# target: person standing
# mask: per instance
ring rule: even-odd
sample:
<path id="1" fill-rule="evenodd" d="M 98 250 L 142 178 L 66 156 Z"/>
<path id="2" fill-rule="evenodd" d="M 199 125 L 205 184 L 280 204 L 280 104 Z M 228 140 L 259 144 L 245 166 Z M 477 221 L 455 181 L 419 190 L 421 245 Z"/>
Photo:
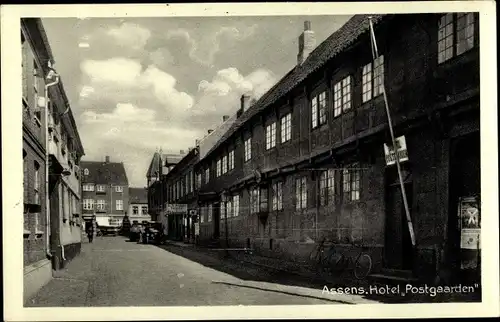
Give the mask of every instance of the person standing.
<path id="1" fill-rule="evenodd" d="M 90 225 L 88 225 L 87 234 L 89 241 L 89 243 L 92 243 L 93 241 L 94 234 L 96 231 L 96 217 L 97 216 L 93 215 Z"/>

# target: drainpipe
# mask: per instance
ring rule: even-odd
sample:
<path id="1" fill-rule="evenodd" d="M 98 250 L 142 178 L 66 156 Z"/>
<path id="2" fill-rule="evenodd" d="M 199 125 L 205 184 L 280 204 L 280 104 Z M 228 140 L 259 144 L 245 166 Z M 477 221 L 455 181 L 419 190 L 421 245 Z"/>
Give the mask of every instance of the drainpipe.
<path id="1" fill-rule="evenodd" d="M 48 112 L 49 114 L 48 105 L 48 91 L 49 87 L 53 86 L 59 83 L 59 75 L 50 66 L 50 70 L 46 78 L 48 79 L 55 76 L 55 81 L 52 82 L 45 85 L 45 92 L 44 90 L 45 100 L 44 104 L 45 112 L 45 175 L 45 189 L 46 199 L 45 203 L 46 213 L 46 254 L 49 258 L 53 257 L 50 247 L 50 209 L 49 186 L 49 142 L 48 119 Z"/>

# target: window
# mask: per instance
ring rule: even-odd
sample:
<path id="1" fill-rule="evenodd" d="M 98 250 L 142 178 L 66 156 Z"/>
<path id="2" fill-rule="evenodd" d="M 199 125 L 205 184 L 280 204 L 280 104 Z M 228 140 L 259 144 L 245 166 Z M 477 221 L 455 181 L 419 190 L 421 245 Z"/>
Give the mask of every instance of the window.
<path id="1" fill-rule="evenodd" d="M 438 40 L 438 63 L 440 64 L 450 59 L 454 56 L 460 55 L 473 48 L 474 46 L 474 13 L 449 13 L 444 15 L 439 19 Z"/>
<path id="2" fill-rule="evenodd" d="M 98 200 L 97 201 L 97 210 L 100 211 L 104 211 L 105 209 L 105 204 L 106 204 L 105 200 L 100 199 Z"/>
<path id="3" fill-rule="evenodd" d="M 357 168 L 358 164 L 354 164 L 347 167 L 343 170 L 343 186 L 344 200 L 351 201 L 355 201 L 360 199 L 360 170 Z"/>
<path id="4" fill-rule="evenodd" d="M 222 172 L 224 175 L 227 171 L 228 167 L 228 157 L 229 156 L 225 155 L 222 160 Z"/>
<path id="5" fill-rule="evenodd" d="M 190 172 L 190 192 L 193 192 L 194 190 L 195 182 L 194 173 L 192 169 Z"/>
<path id="6" fill-rule="evenodd" d="M 362 99 L 363 103 L 368 101 L 373 98 L 383 93 L 384 71 L 384 56 L 380 55 L 377 59 L 363 67 L 362 88 Z"/>
<path id="7" fill-rule="evenodd" d="M 240 196 L 238 195 L 234 195 L 233 198 L 233 216 L 236 217 L 239 215 L 239 202 Z"/>
<path id="8" fill-rule="evenodd" d="M 259 196 L 260 200 L 259 199 L 260 207 L 260 211 L 263 212 L 267 212 L 269 208 L 268 207 L 268 189 L 263 187 L 260 188 Z"/>
<path id="9" fill-rule="evenodd" d="M 210 222 L 212 221 L 212 213 L 213 209 L 212 204 L 209 204 L 208 206 L 208 210 L 207 221 Z"/>
<path id="10" fill-rule="evenodd" d="M 250 160 L 252 156 L 251 145 L 251 137 L 244 141 L 244 160 L 245 162 Z"/>
<path id="11" fill-rule="evenodd" d="M 39 94 L 38 96 L 39 86 L 38 79 L 40 75 L 39 74 L 41 71 L 38 66 L 37 62 L 34 59 L 33 64 L 34 67 L 33 72 L 33 80 L 34 98 L 35 116 L 39 121 L 41 118 L 41 110 L 38 106 L 38 100 Z"/>
<path id="12" fill-rule="evenodd" d="M 24 199 L 24 203 L 26 203 L 27 197 L 28 196 L 27 192 L 29 188 L 28 185 L 28 170 L 29 172 L 27 161 L 28 158 L 26 158 L 27 154 L 26 150 L 23 149 L 23 185 Z"/>
<path id="13" fill-rule="evenodd" d="M 84 175 L 89 175 L 89 171 L 86 167 L 84 170 Z"/>
<path id="14" fill-rule="evenodd" d="M 283 189 L 282 182 L 277 182 L 273 184 L 272 189 L 272 209 L 273 211 L 282 210 L 283 208 L 283 202 L 282 198 L 283 194 L 282 187 Z"/>
<path id="15" fill-rule="evenodd" d="M 303 209 L 307 207 L 307 183 L 305 175 L 304 177 L 296 178 L 296 209 Z"/>
<path id="16" fill-rule="evenodd" d="M 35 172 L 34 177 L 34 203 L 36 204 L 40 204 L 40 165 L 39 163 L 35 161 L 34 164 L 34 168 Z"/>
<path id="17" fill-rule="evenodd" d="M 234 155 L 235 151 L 233 150 L 232 149 L 229 153 L 228 158 L 228 170 L 230 170 L 234 169 L 235 165 L 234 164 Z"/>
<path id="18" fill-rule="evenodd" d="M 197 174 L 196 189 L 199 189 L 201 187 L 202 181 L 202 174 L 200 173 Z"/>
<path id="19" fill-rule="evenodd" d="M 97 185 L 97 192 L 105 192 L 105 186 L 103 185 Z"/>
<path id="20" fill-rule="evenodd" d="M 83 191 L 94 191 L 94 185 L 92 184 L 84 184 L 83 187 Z"/>
<path id="21" fill-rule="evenodd" d="M 281 143 L 283 143 L 289 141 L 291 138 L 291 113 L 288 113 L 288 114 L 282 117 L 281 120 Z"/>
<path id="22" fill-rule="evenodd" d="M 116 186 L 115 189 L 116 192 L 122 193 L 123 191 L 123 187 L 121 186 Z"/>
<path id="23" fill-rule="evenodd" d="M 276 146 L 276 122 L 274 122 L 266 126 L 266 150 L 268 150 Z"/>
<path id="24" fill-rule="evenodd" d="M 116 200 L 116 210 L 123 210 L 123 200 Z"/>
<path id="25" fill-rule="evenodd" d="M 86 210 L 93 210 L 94 208 L 94 200 L 92 199 L 84 199 L 83 202 L 83 209 Z"/>
<path id="26" fill-rule="evenodd" d="M 136 206 L 133 206 L 132 209 L 134 215 L 137 215 L 138 213 L 138 208 L 140 207 Z"/>
<path id="27" fill-rule="evenodd" d="M 232 204 L 232 198 L 230 197 L 226 203 L 226 215 L 228 218 L 232 217 L 232 211 L 233 213 Z"/>
<path id="28" fill-rule="evenodd" d="M 146 206 L 142 206 L 142 215 L 148 215 L 148 207 Z"/>
<path id="29" fill-rule="evenodd" d="M 200 207 L 200 223 L 203 223 L 205 221 L 205 217 L 206 209 L 205 207 Z"/>
<path id="30" fill-rule="evenodd" d="M 334 117 L 341 115 L 341 113 L 346 111 L 351 108 L 351 76 L 348 76 L 340 81 L 334 85 Z"/>
<path id="31" fill-rule="evenodd" d="M 312 98 L 311 107 L 311 115 L 312 127 L 313 129 L 320 125 L 322 125 L 326 123 L 326 92 L 322 92 Z"/>
<path id="32" fill-rule="evenodd" d="M 208 183 L 209 182 L 210 174 L 210 170 L 208 166 L 205 170 L 205 181 L 206 179 L 205 183 Z"/>
<path id="33" fill-rule="evenodd" d="M 328 170 L 324 171 L 320 174 L 320 179 L 319 183 L 320 187 L 319 192 L 319 201 L 321 206 L 325 206 L 329 203 L 333 203 L 334 198 L 335 194 L 335 173 L 333 169 Z"/>
<path id="34" fill-rule="evenodd" d="M 259 195 L 260 191 L 259 188 L 255 188 L 250 191 L 250 210 L 252 214 L 255 213 L 257 213 L 259 210 Z"/>
<path id="35" fill-rule="evenodd" d="M 217 177 L 221 176 L 222 166 L 222 164 L 221 159 L 218 159 L 216 163 L 216 175 Z"/>
<path id="36" fill-rule="evenodd" d="M 22 82 L 23 87 L 22 89 L 23 97 L 26 101 L 27 100 L 28 86 L 28 79 L 27 81 L 28 74 L 26 70 L 27 64 L 27 53 L 29 46 L 26 42 L 25 39 L 23 32 L 21 30 L 21 34 L 22 54 L 22 73 L 23 77 Z"/>

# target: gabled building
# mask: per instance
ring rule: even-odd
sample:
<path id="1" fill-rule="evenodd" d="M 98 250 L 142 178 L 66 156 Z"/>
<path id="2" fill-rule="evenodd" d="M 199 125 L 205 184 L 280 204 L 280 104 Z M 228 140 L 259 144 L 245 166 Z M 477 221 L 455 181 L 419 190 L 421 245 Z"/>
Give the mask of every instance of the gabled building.
<path id="1" fill-rule="evenodd" d="M 161 188 L 161 180 L 162 176 L 167 174 L 185 155 L 185 153 L 182 149 L 179 154 L 165 154 L 161 152 L 155 152 L 149 166 L 146 174 L 148 191 L 148 205 L 149 213 L 153 221 L 158 221 L 158 217 L 161 211 L 165 199 L 164 192 Z"/>
<path id="2" fill-rule="evenodd" d="M 132 223 L 136 222 L 140 223 L 144 221 L 151 221 L 151 216 L 149 215 L 147 193 L 147 188 L 129 187 L 129 205 L 127 215 L 128 213 L 129 221 Z"/>
<path id="3" fill-rule="evenodd" d="M 84 151 L 61 78 L 54 69 L 54 58 L 41 19 L 37 18 L 22 18 L 21 23 L 22 85 L 23 141 L 24 202 L 24 299 L 28 298 L 50 280 L 52 271 L 60 268 L 79 253 L 81 244 L 80 201 L 80 179 L 78 166 Z"/>
<path id="4" fill-rule="evenodd" d="M 197 165 L 197 175 L 203 177 L 198 196 L 205 195 L 200 212 L 200 240 L 208 243 L 212 238 L 228 235 L 229 247 L 251 247 L 267 256 L 307 260 L 317 243 L 324 239 L 332 243 L 337 250 L 346 254 L 356 254 L 363 247 L 372 257 L 375 272 L 398 272 L 423 278 L 433 278 L 445 271 L 457 278 L 467 269 L 478 272 L 477 242 L 468 246 L 460 243 L 468 231 L 457 214 L 465 206 L 477 215 L 480 203 L 479 106 L 479 16 L 473 13 L 372 15 L 379 56 L 375 55 L 367 15 L 354 15 L 347 23 L 316 47 L 310 23 L 306 22 L 299 43 L 297 65 L 251 107 L 246 96 L 242 97 L 237 119 Z M 417 246 L 412 246 L 396 169 L 384 97 L 385 91 L 401 158 L 402 173 Z M 480 232 L 476 223 L 471 239 L 477 241 Z"/>
<path id="5" fill-rule="evenodd" d="M 124 164 L 121 162 L 111 162 L 110 157 L 106 156 L 104 161 L 81 161 L 82 177 L 83 205 L 83 218 L 89 222 L 94 214 L 99 227 L 104 230 L 112 232 L 117 232 L 123 221 L 124 216 L 127 214 L 129 203 L 129 185 Z"/>

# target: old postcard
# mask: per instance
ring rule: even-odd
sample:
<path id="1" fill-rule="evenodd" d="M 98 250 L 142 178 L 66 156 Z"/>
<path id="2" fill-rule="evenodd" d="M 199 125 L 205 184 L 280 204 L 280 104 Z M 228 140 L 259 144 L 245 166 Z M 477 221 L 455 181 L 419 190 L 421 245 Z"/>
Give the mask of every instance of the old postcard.
<path id="1" fill-rule="evenodd" d="M 487 1 L 441 2 L 253 4 L 3 6 L 2 11 L 2 128 L 4 254 L 6 274 L 4 295 L 8 320 L 179 319 L 494 316 L 499 314 L 499 278 L 495 3 Z"/>

